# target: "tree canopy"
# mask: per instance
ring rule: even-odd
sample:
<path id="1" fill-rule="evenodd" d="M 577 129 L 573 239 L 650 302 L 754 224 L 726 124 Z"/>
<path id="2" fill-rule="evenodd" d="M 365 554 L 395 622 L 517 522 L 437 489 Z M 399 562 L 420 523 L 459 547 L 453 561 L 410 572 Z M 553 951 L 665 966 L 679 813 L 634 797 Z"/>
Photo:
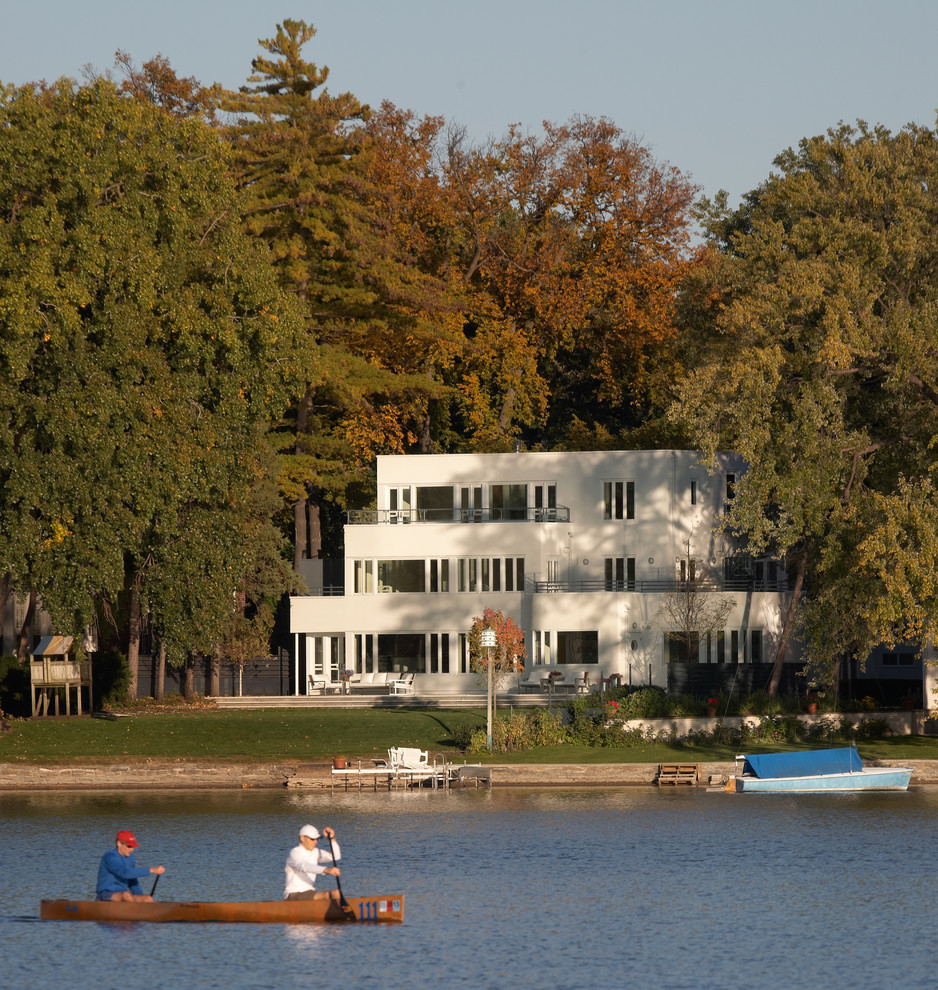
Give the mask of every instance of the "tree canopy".
<path id="1" fill-rule="evenodd" d="M 174 657 L 206 649 L 222 635 L 222 620 L 252 566 L 257 550 L 244 520 L 257 477 L 267 423 L 280 411 L 283 389 L 279 359 L 298 327 L 276 283 L 264 247 L 242 236 L 238 195 L 229 177 L 226 148 L 208 125 L 120 93 L 110 81 L 100 78 L 82 87 L 64 79 L 52 86 L 5 87 L 0 95 L 0 311 L 0 472 L 5 492 L 1 523 L 7 535 L 1 567 L 16 588 L 36 590 L 59 627 L 73 629 L 115 614 L 122 594 L 149 596 L 157 627 Z M 176 610 L 164 587 L 198 598 L 198 622 Z M 254 508 L 270 523 L 271 505 Z"/>
<path id="2" fill-rule="evenodd" d="M 726 211 L 724 201 L 706 204 L 705 225 L 716 252 L 697 296 L 696 325 L 711 329 L 694 343 L 703 356 L 681 385 L 679 410 L 706 451 L 729 446 L 747 458 L 750 468 L 739 482 L 727 522 L 747 534 L 753 551 L 771 550 L 806 568 L 812 592 L 804 612 L 814 660 L 829 669 L 847 651 L 863 659 L 876 644 L 933 639 L 936 608 L 935 556 L 928 551 L 935 539 L 935 441 L 938 434 L 938 339 L 936 333 L 938 247 L 934 235 L 938 218 L 938 141 L 934 130 L 911 125 L 896 134 L 859 122 L 804 141 L 775 159 L 776 172 L 735 211 Z"/>

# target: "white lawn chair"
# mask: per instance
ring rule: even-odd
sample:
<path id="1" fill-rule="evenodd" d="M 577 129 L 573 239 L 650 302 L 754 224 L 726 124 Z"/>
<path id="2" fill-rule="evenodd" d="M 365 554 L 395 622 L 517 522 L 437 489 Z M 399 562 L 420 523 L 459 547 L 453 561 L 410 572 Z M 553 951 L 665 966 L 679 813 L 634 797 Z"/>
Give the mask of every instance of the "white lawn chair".
<path id="1" fill-rule="evenodd" d="M 397 679 L 387 681 L 389 689 L 391 694 L 414 694 L 414 683 L 415 674 L 411 672 L 400 675 Z"/>

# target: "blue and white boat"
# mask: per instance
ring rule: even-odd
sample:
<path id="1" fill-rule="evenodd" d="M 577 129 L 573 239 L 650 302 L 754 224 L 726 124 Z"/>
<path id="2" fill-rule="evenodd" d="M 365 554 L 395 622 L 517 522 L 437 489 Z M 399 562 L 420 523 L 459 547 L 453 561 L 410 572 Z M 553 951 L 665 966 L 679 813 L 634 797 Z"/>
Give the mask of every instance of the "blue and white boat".
<path id="1" fill-rule="evenodd" d="M 724 790 L 739 792 L 809 792 L 832 791 L 907 790 L 912 772 L 912 767 L 865 767 L 855 747 L 785 753 L 737 756 L 736 774 L 728 780 Z"/>

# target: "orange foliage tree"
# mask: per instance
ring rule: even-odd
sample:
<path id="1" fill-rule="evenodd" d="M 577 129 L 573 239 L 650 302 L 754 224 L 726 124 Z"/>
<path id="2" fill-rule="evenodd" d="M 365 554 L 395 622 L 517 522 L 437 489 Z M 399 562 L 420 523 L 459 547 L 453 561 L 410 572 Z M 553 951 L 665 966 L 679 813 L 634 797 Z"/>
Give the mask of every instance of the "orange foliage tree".
<path id="1" fill-rule="evenodd" d="M 468 636 L 470 670 L 488 676 L 490 666 L 495 696 L 501 683 L 512 675 L 523 671 L 526 657 L 524 632 L 510 617 L 506 618 L 501 611 L 486 608 L 481 617 L 474 617 Z M 485 629 L 493 629 L 496 634 L 496 645 L 491 648 L 483 647 L 480 642 L 482 634 Z"/>

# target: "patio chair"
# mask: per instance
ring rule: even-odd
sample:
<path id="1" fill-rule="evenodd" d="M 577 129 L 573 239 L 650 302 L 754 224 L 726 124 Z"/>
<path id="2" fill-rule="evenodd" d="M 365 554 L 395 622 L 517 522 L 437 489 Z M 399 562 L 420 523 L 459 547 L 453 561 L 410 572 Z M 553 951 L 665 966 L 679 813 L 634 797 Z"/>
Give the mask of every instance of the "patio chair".
<path id="1" fill-rule="evenodd" d="M 389 692 L 392 694 L 414 694 L 414 684 L 415 672 L 404 673 L 398 678 L 388 681 Z"/>
<path id="2" fill-rule="evenodd" d="M 429 769 L 428 752 L 414 747 L 399 747 L 389 750 L 393 768 L 400 770 L 419 771 Z"/>

